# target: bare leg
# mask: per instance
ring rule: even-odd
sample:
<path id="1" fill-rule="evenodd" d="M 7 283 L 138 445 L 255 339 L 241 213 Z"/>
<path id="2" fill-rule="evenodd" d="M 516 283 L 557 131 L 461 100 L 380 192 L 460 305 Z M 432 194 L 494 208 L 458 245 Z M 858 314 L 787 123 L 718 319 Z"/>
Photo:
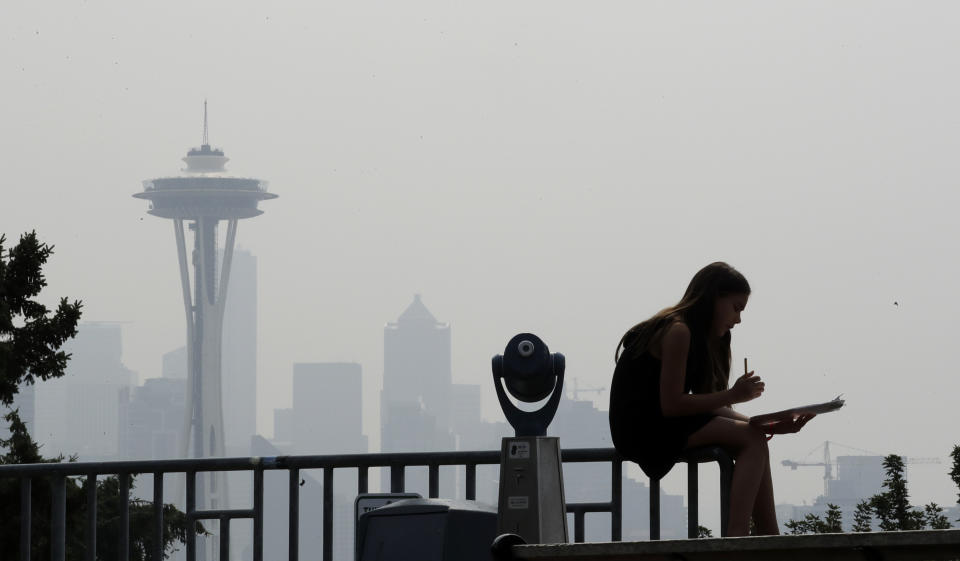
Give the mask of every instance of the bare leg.
<path id="1" fill-rule="evenodd" d="M 763 477 L 760 484 L 753 509 L 753 518 L 756 528 L 757 535 L 779 535 L 779 527 L 777 522 L 770 466 L 768 461 L 765 468 Z"/>
<path id="2" fill-rule="evenodd" d="M 709 445 L 719 445 L 734 453 L 736 459 L 731 488 L 728 534 L 732 536 L 744 536 L 749 534 L 750 515 L 754 510 L 765 472 L 769 480 L 769 460 L 765 436 L 746 422 L 717 416 L 700 429 L 688 437 L 687 447 L 695 447 Z M 772 482 L 769 487 L 769 500 L 772 507 Z"/>

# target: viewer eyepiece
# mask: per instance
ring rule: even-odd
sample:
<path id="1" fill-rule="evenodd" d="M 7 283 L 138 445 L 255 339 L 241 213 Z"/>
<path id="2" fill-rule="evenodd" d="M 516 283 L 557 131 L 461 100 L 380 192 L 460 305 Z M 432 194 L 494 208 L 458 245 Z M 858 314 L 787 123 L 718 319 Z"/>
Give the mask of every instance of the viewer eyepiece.
<path id="1" fill-rule="evenodd" d="M 515 336 L 508 342 L 503 355 L 496 355 L 493 360 L 493 374 L 497 393 L 504 413 L 519 436 L 542 436 L 546 434 L 546 427 L 554 416 L 562 387 L 565 360 L 563 355 L 559 353 L 551 354 L 546 344 L 537 335 L 522 333 Z M 507 397 L 502 386 L 517 400 L 529 403 L 538 402 L 553 394 L 549 402 L 539 411 L 525 412 L 515 407 Z"/>

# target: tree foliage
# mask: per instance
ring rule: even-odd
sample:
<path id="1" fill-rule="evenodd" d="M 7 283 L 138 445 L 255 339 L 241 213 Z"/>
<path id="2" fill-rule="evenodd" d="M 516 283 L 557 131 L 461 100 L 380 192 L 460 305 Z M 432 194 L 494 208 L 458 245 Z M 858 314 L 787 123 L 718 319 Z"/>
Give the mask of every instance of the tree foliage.
<path id="1" fill-rule="evenodd" d="M 81 302 L 61 298 L 54 314 L 36 299 L 47 284 L 42 270 L 54 248 L 40 242 L 33 231 L 20 237 L 19 244 L 4 251 L 6 238 L 0 234 L 0 404 L 10 407 L 21 386 L 63 376 L 70 356 L 60 349 L 65 342 L 76 335 L 82 306 Z M 120 498 L 118 477 L 109 476 L 97 480 L 97 559 L 118 559 L 118 549 Z M 20 500 L 21 480 L 0 477 L 0 545 L 0 561 L 20 559 L 18 545 L 21 523 Z M 33 478 L 31 485 L 31 559 L 50 559 L 52 486 L 49 479 Z M 11 410 L 3 417 L 9 426 L 9 437 L 0 441 L 0 464 L 54 463 L 63 461 L 64 457 L 44 458 L 16 410 Z M 66 478 L 66 559 L 79 561 L 85 557 L 86 548 L 84 533 L 87 506 L 83 480 Z M 131 560 L 152 561 L 153 519 L 152 503 L 132 499 L 129 506 Z M 185 541 L 189 525 L 186 516 L 171 505 L 164 505 L 163 545 L 165 556 L 173 551 L 176 543 Z M 201 525 L 195 522 L 194 532 L 205 533 Z M 133 476 L 129 486 L 134 487 Z"/>
<path id="2" fill-rule="evenodd" d="M 943 513 L 943 509 L 935 503 L 930 503 L 925 505 L 923 515 L 925 526 L 931 529 L 951 529 L 951 524 L 948 518 Z"/>
<path id="3" fill-rule="evenodd" d="M 811 513 L 806 515 L 803 520 L 790 520 L 784 524 L 788 529 L 788 534 L 809 534 L 838 533 L 842 533 L 842 514 L 839 506 L 829 503 L 827 512 L 822 520 L 820 516 Z"/>
<path id="4" fill-rule="evenodd" d="M 10 406 L 21 385 L 63 376 L 70 355 L 60 350 L 64 342 L 76 335 L 76 327 L 80 317 L 82 304 L 78 301 L 70 303 L 67 298 L 61 298 L 56 312 L 50 316 L 50 310 L 35 299 L 47 284 L 42 269 L 54 248 L 40 242 L 34 231 L 21 236 L 19 243 L 8 250 L 4 250 L 5 236 L 0 235 L 0 403 Z"/>
<path id="5" fill-rule="evenodd" d="M 887 455 L 882 462 L 887 476 L 882 484 L 885 490 L 869 499 L 872 509 L 879 521 L 880 529 L 884 531 L 913 530 L 922 529 L 925 525 L 924 512 L 911 507 L 904 474 L 904 462 L 902 457 L 897 455 Z"/>
<path id="6" fill-rule="evenodd" d="M 953 462 L 951 471 L 949 473 L 951 478 L 958 488 L 958 504 L 960 504 L 960 445 L 954 447 L 951 453 L 951 457 Z M 960 519 L 956 520 L 960 522 Z"/>
<path id="7" fill-rule="evenodd" d="M 852 530 L 854 532 L 872 532 L 872 509 L 868 500 L 863 500 L 858 503 L 854 515 L 854 522 Z"/>
<path id="8" fill-rule="evenodd" d="M 881 531 L 892 531 L 934 529 L 948 529 L 952 526 L 942 507 L 932 502 L 926 505 L 921 509 L 912 507 L 909 502 L 909 496 L 904 475 L 904 458 L 897 455 L 889 455 L 882 460 L 886 475 L 883 485 L 884 491 L 858 503 L 854 517 L 853 532 L 871 532 L 874 515 L 879 521 Z M 842 531 L 841 513 L 837 505 L 829 504 L 825 519 L 821 519 L 819 515 L 809 514 L 802 520 L 791 520 L 785 523 L 789 534 L 800 534 L 838 532 Z M 950 476 L 960 489 L 960 446 L 955 446 L 952 453 L 953 467 Z"/>

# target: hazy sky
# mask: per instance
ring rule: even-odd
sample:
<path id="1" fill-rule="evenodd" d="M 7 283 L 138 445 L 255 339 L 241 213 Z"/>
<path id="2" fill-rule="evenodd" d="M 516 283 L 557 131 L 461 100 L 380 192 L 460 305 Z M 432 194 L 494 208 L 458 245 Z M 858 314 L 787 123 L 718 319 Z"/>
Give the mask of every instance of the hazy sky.
<path id="1" fill-rule="evenodd" d="M 383 324 L 396 319 L 418 292 L 439 320 L 452 323 L 454 381 L 483 385 L 485 416 L 499 419 L 488 362 L 514 333 L 530 329 L 567 357 L 567 374 L 582 386 L 609 386 L 615 345 L 625 328 L 679 299 L 693 272 L 710 261 L 726 260 L 746 274 L 755 291 L 733 340 L 735 366 L 746 356 L 768 385 L 764 398 L 741 407 L 748 415 L 845 394 L 849 407 L 814 421 L 800 434 L 772 440 L 772 459 L 801 458 L 826 439 L 877 452 L 944 457 L 958 442 L 958 234 L 960 5 L 952 2 L 295 2 L 116 2 L 4 3 L 0 10 L 0 169 L 3 173 L 0 228 L 12 241 L 31 228 L 57 249 L 48 269 L 48 302 L 63 294 L 84 300 L 84 320 L 124 321 L 125 362 L 143 379 L 160 375 L 160 355 L 184 343 L 185 331 L 172 224 L 146 214 L 146 202 L 132 198 L 144 179 L 178 173 L 187 148 L 200 144 L 203 98 L 210 101 L 210 139 L 225 150 L 234 173 L 266 179 L 280 198 L 263 203 L 264 216 L 241 222 L 237 242 L 260 258 L 259 428 L 270 435 L 273 408 L 289 406 L 292 362 L 346 360 L 363 363 L 366 432 L 377 447 Z M 950 503 L 956 495 L 942 465 L 910 467 L 913 500 Z M 792 471 L 775 465 L 778 500 L 802 501 L 817 494 L 822 472 L 815 467 Z"/>

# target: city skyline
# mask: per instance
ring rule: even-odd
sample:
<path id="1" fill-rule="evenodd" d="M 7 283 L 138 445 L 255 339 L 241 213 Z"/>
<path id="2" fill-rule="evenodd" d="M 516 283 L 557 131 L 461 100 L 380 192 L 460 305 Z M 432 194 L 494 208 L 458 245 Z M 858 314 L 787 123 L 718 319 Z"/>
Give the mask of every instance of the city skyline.
<path id="1" fill-rule="evenodd" d="M 293 365 L 294 378 L 303 380 L 293 391 L 294 408 L 275 412 L 289 412 L 290 437 L 272 435 L 283 454 L 316 454 L 378 451 L 367 447 L 367 434 L 341 435 L 343 423 L 358 430 L 363 404 L 360 390 L 362 366 L 355 363 L 300 363 Z M 494 449 L 499 438 L 513 433 L 505 422 L 480 422 L 480 403 L 479 386 L 451 384 L 449 402 L 454 413 L 447 423 L 447 431 L 456 445 L 443 446 L 431 445 L 427 434 L 418 433 L 427 425 L 418 422 L 405 423 L 398 434 L 411 434 L 403 442 L 419 441 L 417 450 Z M 842 505 L 849 524 L 856 497 L 862 498 L 880 490 L 879 456 L 847 456 L 837 457 L 841 477 L 821 482 L 830 484 L 826 495 L 811 495 L 800 501 L 778 501 L 778 510 L 784 518 L 781 524 L 790 518 L 799 519 L 807 513 L 822 514 L 828 501 Z M 577 387 L 572 379 L 564 389 L 560 410 L 548 433 L 560 436 L 563 447 L 609 446 L 606 410 L 596 408 L 591 401 L 577 399 L 578 394 L 595 390 Z M 425 357 L 425 349 L 418 348 L 417 338 L 439 328 L 440 347 L 448 346 L 453 332 L 450 325 L 437 320 L 416 294 L 397 322 L 387 322 L 385 336 L 402 331 L 398 342 L 406 342 L 403 363 L 408 370 L 397 374 L 408 376 L 417 370 L 417 357 Z M 77 364 L 81 370 L 68 370 L 68 376 L 56 382 L 75 385 L 79 381 L 69 374 L 84 376 L 83 366 L 118 359 L 122 353 L 120 324 L 112 323 L 81 324 L 80 342 L 90 339 L 90 330 L 103 333 L 94 339 L 113 342 L 99 345 L 106 353 L 80 353 Z M 683 537 L 684 483 L 669 484 L 670 479 L 684 478 L 684 469 L 681 465 L 668 476 L 662 501 L 664 536 Z M 383 405 L 413 399 L 425 419 L 435 419 L 438 415 L 420 395 L 424 390 L 437 391 L 429 376 L 418 375 L 401 385 L 387 385 L 381 397 Z M 581 466 L 571 466 L 565 478 L 580 482 L 571 485 L 570 501 L 595 500 L 610 493 L 605 478 Z M 707 465 L 707 474 L 701 476 L 701 524 L 716 527 L 714 482 Z M 150 380 L 132 391 L 141 392 L 180 380 L 183 367 L 178 365 L 177 350 L 164 355 L 165 377 Z M 627 463 L 625 493 L 645 501 L 646 477 L 632 472 Z M 495 504 L 496 484 L 478 477 L 477 498 Z M 441 496 L 455 496 L 462 491 L 460 477 L 455 487 L 452 479 L 441 481 Z M 338 505 L 355 486 L 351 477 L 338 481 Z M 417 475 L 411 474 L 407 481 L 410 489 L 426 486 Z M 857 473 L 864 468 L 850 462 L 865 462 L 872 466 L 863 482 Z M 647 519 L 633 517 L 643 509 L 637 510 L 624 519 L 644 527 Z M 159 459 L 176 456 L 150 454 L 130 457 Z M 602 532 L 595 528 L 589 532 L 592 539 L 603 539 Z M 447 352 L 439 348 L 439 364 L 443 365 Z M 442 368 L 436 372 L 441 378 L 448 377 L 449 370 Z M 412 323 L 415 330 L 403 332 L 402 327 Z M 412 451 L 409 446 L 400 446 L 397 451 Z M 908 472 L 908 485 L 917 482 Z M 237 450 L 238 456 L 255 452 Z M 402 390 L 391 396 L 390 387 Z M 81 421 L 85 416 L 77 412 L 76 418 Z M 80 460 L 92 459 L 83 453 Z M 927 459 L 920 458 L 920 464 L 928 463 Z"/>

